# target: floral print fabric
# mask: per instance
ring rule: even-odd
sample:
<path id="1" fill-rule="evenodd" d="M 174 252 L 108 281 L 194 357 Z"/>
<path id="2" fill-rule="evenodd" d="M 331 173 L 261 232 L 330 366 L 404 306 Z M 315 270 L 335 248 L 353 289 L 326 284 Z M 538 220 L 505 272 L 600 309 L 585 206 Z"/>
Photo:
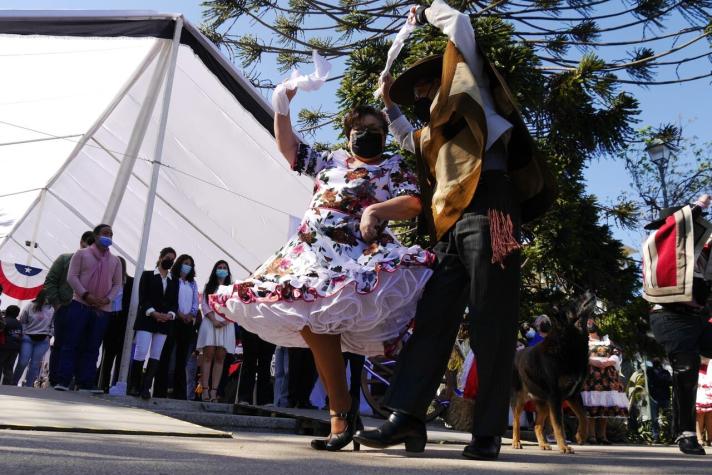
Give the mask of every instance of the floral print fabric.
<path id="1" fill-rule="evenodd" d="M 589 344 L 589 358 L 609 358 L 613 356 L 617 358 L 618 364 L 602 368 L 589 364 L 587 377 L 583 385 L 582 398 L 589 417 L 628 417 L 628 401 L 623 383 L 619 375 L 619 370 L 621 358 L 621 353 L 611 342 L 607 336 L 600 340 L 590 339 Z"/>
<path id="2" fill-rule="evenodd" d="M 359 227 L 363 211 L 370 205 L 405 195 L 418 196 L 418 188 L 415 176 L 404 168 L 402 158 L 397 155 L 387 157 L 377 165 L 365 165 L 355 161 L 344 151 L 320 153 L 302 143 L 293 170 L 315 178 L 314 193 L 309 207 L 295 235 L 249 278 L 210 297 L 213 308 L 269 341 L 286 346 L 284 330 L 285 326 L 297 331 L 306 325 L 318 333 L 366 332 L 381 327 L 372 337 L 380 339 L 403 330 L 413 315 L 392 316 L 402 328 L 396 329 L 381 321 L 398 312 L 413 313 L 415 304 L 429 275 L 434 255 L 416 246 L 408 248 L 401 245 L 388 227 L 383 225 L 375 242 L 367 243 L 362 240 Z M 349 294 L 338 299 L 356 308 L 374 305 L 379 296 L 370 296 L 371 303 L 350 301 L 350 294 L 364 297 L 368 294 L 382 292 L 392 294 L 389 302 L 380 302 L 393 308 L 381 310 L 368 309 L 371 315 L 331 316 L 338 308 L 329 308 L 329 303 L 307 306 L 303 303 L 334 298 L 343 291 Z M 259 313 L 245 307 L 256 303 L 261 304 Z M 293 346 L 305 346 L 297 333 Z M 370 337 L 364 334 L 357 337 L 354 333 L 352 340 Z M 381 283 L 388 281 L 387 290 Z M 398 303 L 396 299 L 409 299 Z M 384 324 L 391 329 L 384 331 Z"/>

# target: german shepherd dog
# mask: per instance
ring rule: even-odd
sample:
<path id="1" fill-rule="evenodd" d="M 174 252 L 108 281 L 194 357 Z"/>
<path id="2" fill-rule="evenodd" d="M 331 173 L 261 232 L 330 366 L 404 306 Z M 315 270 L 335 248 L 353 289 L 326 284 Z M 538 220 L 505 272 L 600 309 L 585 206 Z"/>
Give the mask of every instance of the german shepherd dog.
<path id="1" fill-rule="evenodd" d="M 567 401 L 578 418 L 577 443 L 584 444 L 587 431 L 587 421 L 580 394 L 582 384 L 587 374 L 588 364 L 588 337 L 586 331 L 586 323 L 595 308 L 596 299 L 594 294 L 588 291 L 562 308 L 556 308 L 553 314 L 551 331 L 538 345 L 524 349 L 518 352 L 515 358 L 512 398 L 511 402 L 514 416 L 512 447 L 521 450 L 520 431 L 520 416 L 527 400 L 533 400 L 536 406 L 535 432 L 539 447 L 544 450 L 551 450 L 551 446 L 545 441 L 544 430 L 546 419 L 550 418 L 556 440 L 561 453 L 574 453 L 573 449 L 567 445 L 563 423 L 562 401 Z"/>

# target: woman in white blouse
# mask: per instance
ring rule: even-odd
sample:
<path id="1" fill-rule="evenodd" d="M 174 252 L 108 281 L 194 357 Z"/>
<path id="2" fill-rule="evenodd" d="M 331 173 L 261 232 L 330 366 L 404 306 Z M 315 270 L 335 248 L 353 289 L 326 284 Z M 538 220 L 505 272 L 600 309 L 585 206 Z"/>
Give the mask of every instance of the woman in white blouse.
<path id="1" fill-rule="evenodd" d="M 201 383 L 203 388 L 202 401 L 217 402 L 217 389 L 222 375 L 224 359 L 227 353 L 234 353 L 236 345 L 234 324 L 212 311 L 207 301 L 207 296 L 216 292 L 219 285 L 231 285 L 232 279 L 228 263 L 221 259 L 214 266 L 203 292 L 203 297 L 201 302 L 203 317 L 198 336 L 197 349 L 202 352 Z"/>
<path id="2" fill-rule="evenodd" d="M 53 319 L 54 309 L 47 300 L 45 291 L 43 289 L 34 300 L 24 307 L 19 317 L 19 321 L 23 328 L 23 334 L 21 348 L 18 361 L 13 376 L 13 384 L 17 385 L 29 363 L 29 367 L 23 386 L 32 387 L 39 374 L 42 362 L 49 347 L 49 343 L 53 330 Z"/>

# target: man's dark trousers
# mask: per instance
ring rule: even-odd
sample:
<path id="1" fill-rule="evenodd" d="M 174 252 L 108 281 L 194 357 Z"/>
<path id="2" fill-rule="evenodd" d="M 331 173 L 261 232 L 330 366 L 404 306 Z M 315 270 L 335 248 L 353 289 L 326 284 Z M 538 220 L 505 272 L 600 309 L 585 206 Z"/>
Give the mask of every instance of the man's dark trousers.
<path id="1" fill-rule="evenodd" d="M 705 312 L 693 310 L 687 310 L 684 305 L 667 305 L 665 309 L 653 311 L 650 318 L 650 326 L 655 338 L 664 348 L 669 357 L 673 372 L 672 380 L 673 384 L 673 434 L 678 435 L 683 432 L 696 433 L 695 406 L 700 356 L 712 357 L 712 324 L 708 321 L 709 317 Z"/>
<path id="2" fill-rule="evenodd" d="M 485 171 L 482 175 L 474 198 L 457 223 L 434 247 L 438 261 L 417 309 L 413 334 L 402 351 L 386 400 L 386 405 L 389 409 L 403 412 L 424 420 L 427 409 L 443 377 L 463 316 L 465 306 L 469 305 L 470 342 L 477 358 L 477 367 L 480 384 L 474 411 L 472 433 L 476 436 L 502 436 L 507 427 L 518 319 L 521 276 L 521 256 L 519 251 L 512 252 L 504 261 L 504 266 L 491 262 L 492 254 L 488 210 L 495 209 L 510 215 L 514 226 L 514 236 L 518 238 L 520 219 L 519 205 L 508 177 L 501 171 Z"/>

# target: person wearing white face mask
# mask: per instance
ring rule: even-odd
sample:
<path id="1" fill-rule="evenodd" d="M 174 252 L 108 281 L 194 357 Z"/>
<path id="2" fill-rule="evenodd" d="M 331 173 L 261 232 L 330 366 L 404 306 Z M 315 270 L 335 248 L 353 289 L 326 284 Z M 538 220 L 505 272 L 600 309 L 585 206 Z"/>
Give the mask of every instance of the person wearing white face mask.
<path id="1" fill-rule="evenodd" d="M 160 397 L 165 396 L 168 388 L 172 386 L 172 399 L 186 399 L 191 396 L 194 388 L 187 384 L 195 379 L 195 365 L 187 365 L 195 347 L 195 342 L 197 334 L 197 316 L 199 305 L 198 288 L 195 278 L 195 264 L 191 255 L 181 254 L 175 261 L 170 271 L 173 281 L 177 283 L 178 289 L 178 307 L 175 320 L 171 324 L 171 330 L 162 352 L 160 365 L 156 378 L 156 386 L 153 393 Z M 171 376 L 169 369 L 174 349 L 175 351 L 175 362 L 174 371 Z"/>
<path id="2" fill-rule="evenodd" d="M 198 333 L 197 348 L 202 354 L 201 371 L 202 401 L 208 401 L 217 402 L 217 390 L 223 370 L 224 359 L 228 353 L 234 353 L 236 347 L 235 324 L 215 313 L 209 306 L 207 297 L 216 291 L 219 285 L 229 285 L 233 282 L 228 263 L 220 259 L 214 266 L 203 292 L 202 309 L 203 319 Z"/>

